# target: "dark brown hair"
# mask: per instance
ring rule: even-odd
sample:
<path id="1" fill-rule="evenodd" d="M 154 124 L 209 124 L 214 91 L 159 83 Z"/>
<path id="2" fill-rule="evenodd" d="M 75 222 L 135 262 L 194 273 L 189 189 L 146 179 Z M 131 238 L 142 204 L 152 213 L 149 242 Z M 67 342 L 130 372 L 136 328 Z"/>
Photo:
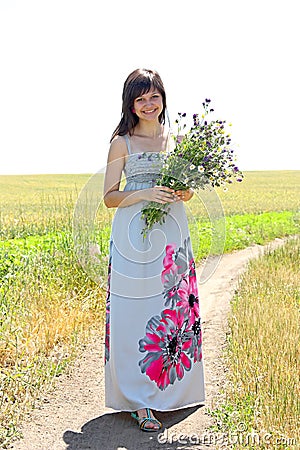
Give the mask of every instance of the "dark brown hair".
<path id="1" fill-rule="evenodd" d="M 153 70 L 143 69 L 135 69 L 127 78 L 124 84 L 122 98 L 122 115 L 119 123 L 112 135 L 111 141 L 118 135 L 123 136 L 127 134 L 127 133 L 132 134 L 134 128 L 140 119 L 132 111 L 134 100 L 153 89 L 157 90 L 162 95 L 163 105 L 163 109 L 159 117 L 159 122 L 164 125 L 165 121 L 166 101 L 165 91 L 162 80 L 157 72 Z"/>

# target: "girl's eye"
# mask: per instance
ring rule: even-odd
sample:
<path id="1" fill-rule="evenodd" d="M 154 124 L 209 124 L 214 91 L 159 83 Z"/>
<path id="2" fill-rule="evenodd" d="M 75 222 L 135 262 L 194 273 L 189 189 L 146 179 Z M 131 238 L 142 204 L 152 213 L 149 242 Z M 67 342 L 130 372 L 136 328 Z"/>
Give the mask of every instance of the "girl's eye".
<path id="1" fill-rule="evenodd" d="M 143 99 L 145 98 L 141 97 L 134 100 L 137 102 L 142 102 L 145 100 Z M 158 94 L 154 94 L 150 97 L 155 98 L 159 98 L 160 96 L 160 94 L 156 93 Z"/>

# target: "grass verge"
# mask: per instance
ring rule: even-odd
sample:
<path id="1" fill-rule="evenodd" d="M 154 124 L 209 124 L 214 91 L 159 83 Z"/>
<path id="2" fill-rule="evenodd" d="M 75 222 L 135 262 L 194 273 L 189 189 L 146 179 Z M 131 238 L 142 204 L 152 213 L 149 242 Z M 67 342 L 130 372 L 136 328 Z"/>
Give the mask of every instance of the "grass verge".
<path id="1" fill-rule="evenodd" d="M 226 359 L 228 366 L 228 382 L 219 404 L 211 413 L 216 420 L 215 429 L 231 437 L 231 448 L 267 449 L 271 448 L 286 449 L 299 448 L 300 444 L 300 301 L 299 275 L 300 237 L 290 240 L 282 247 L 250 262 L 248 270 L 241 278 L 240 285 L 232 303 L 232 310 L 229 322 L 229 332 Z"/>
<path id="2" fill-rule="evenodd" d="M 73 251 L 72 237 L 67 233 L 52 233 L 46 236 L 35 236 L 3 242 L 0 248 L 0 275 L 1 279 L 0 294 L 0 411 L 0 438 L 1 448 L 7 448 L 13 437 L 18 436 L 18 424 L 28 409 L 33 407 L 37 399 L 52 387 L 54 381 L 78 354 L 89 338 L 92 329 L 102 333 L 105 312 L 104 299 L 105 294 L 101 286 L 91 280 L 80 267 Z"/>

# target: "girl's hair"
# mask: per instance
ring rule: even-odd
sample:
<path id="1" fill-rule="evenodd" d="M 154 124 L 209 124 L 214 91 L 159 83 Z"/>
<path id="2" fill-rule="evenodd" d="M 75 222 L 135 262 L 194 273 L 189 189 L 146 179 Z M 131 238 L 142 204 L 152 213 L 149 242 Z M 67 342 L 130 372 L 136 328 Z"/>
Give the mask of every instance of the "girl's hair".
<path id="1" fill-rule="evenodd" d="M 161 124 L 165 124 L 166 101 L 166 95 L 162 80 L 157 72 L 153 70 L 141 69 L 137 69 L 128 76 L 124 84 L 122 98 L 122 114 L 120 122 L 112 134 L 111 141 L 118 135 L 123 136 L 127 134 L 127 133 L 132 134 L 134 128 L 140 119 L 132 111 L 134 100 L 139 97 L 147 93 L 152 89 L 157 90 L 162 95 L 163 105 L 163 109 L 159 117 L 159 121 Z"/>

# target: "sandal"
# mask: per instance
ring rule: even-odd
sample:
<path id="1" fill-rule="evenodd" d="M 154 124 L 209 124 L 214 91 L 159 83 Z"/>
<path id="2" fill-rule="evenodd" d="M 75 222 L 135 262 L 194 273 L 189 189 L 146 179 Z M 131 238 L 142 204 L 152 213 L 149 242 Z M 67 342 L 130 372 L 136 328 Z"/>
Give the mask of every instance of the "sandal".
<path id="1" fill-rule="evenodd" d="M 139 426 L 139 427 L 142 431 L 151 432 L 155 432 L 159 431 L 162 427 L 162 423 L 158 420 L 151 417 L 151 413 L 149 408 L 146 408 L 147 416 L 148 417 L 144 417 L 140 418 L 137 413 L 131 413 L 131 416 L 138 422 Z M 147 422 L 148 423 L 151 422 L 159 426 L 159 428 L 152 428 L 146 427 Z"/>

